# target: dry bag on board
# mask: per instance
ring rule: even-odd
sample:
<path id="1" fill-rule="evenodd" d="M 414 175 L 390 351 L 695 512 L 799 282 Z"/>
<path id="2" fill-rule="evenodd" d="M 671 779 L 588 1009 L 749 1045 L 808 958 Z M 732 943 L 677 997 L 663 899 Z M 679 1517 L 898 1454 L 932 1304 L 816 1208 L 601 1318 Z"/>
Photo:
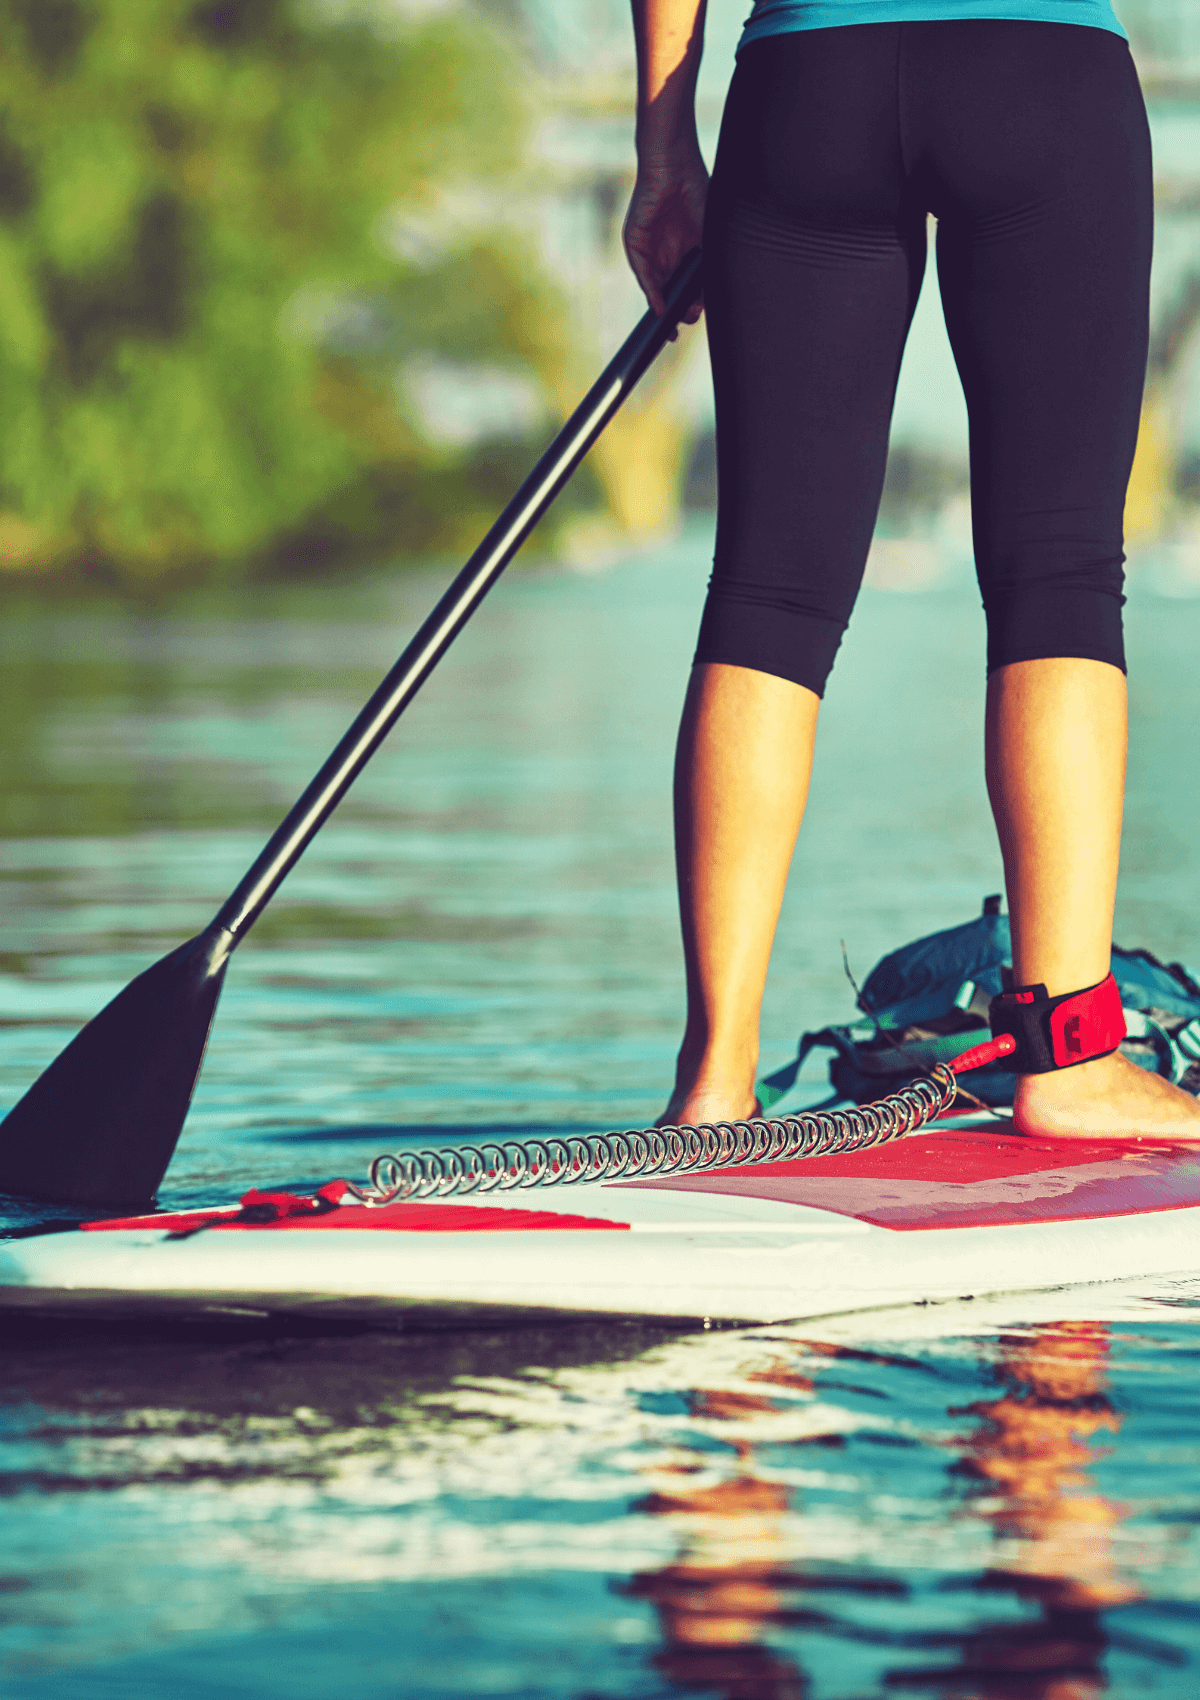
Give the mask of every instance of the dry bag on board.
<path id="1" fill-rule="evenodd" d="M 988 1024 L 989 1000 L 1002 990 L 1002 970 L 1011 967 L 1010 927 L 998 897 L 988 897 L 978 918 L 910 943 L 882 958 L 864 982 L 860 999 L 861 1021 L 803 1034 L 796 1058 L 757 1086 L 765 1111 L 790 1090 L 806 1057 L 815 1048 L 831 1049 L 830 1079 L 839 1096 L 860 1103 L 871 1101 L 978 1043 Z M 1200 971 L 1162 963 L 1146 950 L 1112 947 L 1112 970 L 1122 996 L 1128 1032 L 1120 1048 L 1130 1059 L 1193 1092 L 1200 1092 Z M 970 1092 L 994 1107 L 1012 1104 L 1016 1076 L 998 1063 L 970 1075 Z"/>

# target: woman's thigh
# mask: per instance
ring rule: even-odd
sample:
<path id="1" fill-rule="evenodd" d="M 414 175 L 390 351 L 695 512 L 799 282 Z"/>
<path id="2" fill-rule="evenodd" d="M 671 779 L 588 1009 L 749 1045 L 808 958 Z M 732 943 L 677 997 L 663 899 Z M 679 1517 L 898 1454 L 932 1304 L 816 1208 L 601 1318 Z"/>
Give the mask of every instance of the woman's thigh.
<path id="1" fill-rule="evenodd" d="M 1133 64 L 1124 41 L 1109 32 L 1081 26 L 981 21 L 910 28 L 927 32 L 924 65 L 911 79 L 915 100 L 909 146 L 915 173 L 939 219 L 938 264 L 947 324 L 969 407 L 976 561 L 989 625 L 989 667 L 1050 656 L 1081 656 L 1121 665 L 1122 509 L 1136 441 L 1146 362 L 1152 221 L 1152 177 L 1148 126 Z"/>
<path id="2" fill-rule="evenodd" d="M 822 691 L 861 580 L 881 493 L 896 378 L 924 264 L 924 214 L 908 190 L 897 117 L 898 27 L 867 25 L 785 35 L 757 43 L 742 53 L 727 104 L 705 226 L 705 301 L 716 398 L 719 508 L 714 569 L 697 658 L 753 667 Z"/>

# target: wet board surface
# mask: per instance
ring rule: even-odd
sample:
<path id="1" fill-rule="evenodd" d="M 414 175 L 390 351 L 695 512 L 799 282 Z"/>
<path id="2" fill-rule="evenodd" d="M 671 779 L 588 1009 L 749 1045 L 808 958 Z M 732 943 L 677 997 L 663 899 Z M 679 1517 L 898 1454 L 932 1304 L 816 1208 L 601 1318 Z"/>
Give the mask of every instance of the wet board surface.
<path id="1" fill-rule="evenodd" d="M 530 1312 L 773 1321 L 884 1306 L 1184 1272 L 1200 1267 L 1200 1150 L 1024 1138 L 994 1124 L 943 1127 L 861 1154 L 628 1182 L 585 1184 L 373 1207 L 340 1201 L 336 1182 L 319 1201 L 268 1194 L 248 1195 L 253 1207 L 124 1217 L 0 1245 L 0 1311 L 227 1308 L 235 1302 L 250 1311 L 358 1314 L 396 1326 L 450 1326 Z"/>
<path id="2" fill-rule="evenodd" d="M 644 1182 L 645 1186 L 725 1193 L 803 1203 L 895 1230 L 915 1232 L 933 1228 L 968 1228 L 1107 1217 L 1200 1206 L 1200 1150 L 1133 1146 L 1123 1142 L 1038 1140 L 982 1128 L 963 1128 L 916 1135 L 864 1154 L 758 1166 L 736 1172 Z"/>

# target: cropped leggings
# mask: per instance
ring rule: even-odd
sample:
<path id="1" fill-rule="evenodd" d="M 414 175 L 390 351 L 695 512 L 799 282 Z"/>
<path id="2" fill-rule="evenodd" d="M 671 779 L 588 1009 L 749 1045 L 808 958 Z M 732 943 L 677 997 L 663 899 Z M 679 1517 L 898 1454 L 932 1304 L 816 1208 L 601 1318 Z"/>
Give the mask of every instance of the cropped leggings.
<path id="1" fill-rule="evenodd" d="M 1129 51 L 1121 37 L 1099 28 L 1038 22 L 959 20 L 847 26 L 767 37 L 742 50 L 726 106 L 704 228 L 705 300 L 717 408 L 718 540 L 696 660 L 737 664 L 790 679 L 821 695 L 860 585 L 881 495 L 896 380 L 925 265 L 926 214 L 937 217 L 937 265 L 944 313 L 969 412 L 974 552 L 988 627 L 988 669 L 1037 657 L 1087 657 L 1122 667 L 1123 505 L 1137 434 L 1147 351 L 1153 184 L 1147 119 Z"/>

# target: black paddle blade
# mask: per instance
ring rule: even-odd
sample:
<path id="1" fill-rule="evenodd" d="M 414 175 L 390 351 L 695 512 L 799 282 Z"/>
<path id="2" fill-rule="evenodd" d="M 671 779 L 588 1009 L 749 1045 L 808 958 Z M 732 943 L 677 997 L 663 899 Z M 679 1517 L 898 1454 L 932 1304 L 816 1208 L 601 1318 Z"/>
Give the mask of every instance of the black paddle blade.
<path id="1" fill-rule="evenodd" d="M 212 926 L 138 976 L 81 1030 L 0 1124 L 0 1190 L 42 1200 L 83 1206 L 150 1203 L 173 1155 L 194 1091 L 234 938 L 225 929 Z"/>

